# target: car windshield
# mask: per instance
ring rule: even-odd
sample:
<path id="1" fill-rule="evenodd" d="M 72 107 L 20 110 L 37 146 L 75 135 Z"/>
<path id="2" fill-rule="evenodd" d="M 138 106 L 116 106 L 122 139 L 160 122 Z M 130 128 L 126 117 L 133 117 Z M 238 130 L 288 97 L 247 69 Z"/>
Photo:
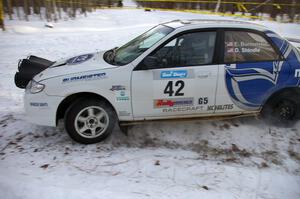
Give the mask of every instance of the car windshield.
<path id="1" fill-rule="evenodd" d="M 131 62 L 144 52 L 151 47 L 156 43 L 167 35 L 174 30 L 173 28 L 165 26 L 166 25 L 158 25 L 141 35 L 126 44 L 119 48 L 115 48 L 106 52 L 104 56 L 105 61 L 111 64 L 116 65 L 125 65 Z"/>

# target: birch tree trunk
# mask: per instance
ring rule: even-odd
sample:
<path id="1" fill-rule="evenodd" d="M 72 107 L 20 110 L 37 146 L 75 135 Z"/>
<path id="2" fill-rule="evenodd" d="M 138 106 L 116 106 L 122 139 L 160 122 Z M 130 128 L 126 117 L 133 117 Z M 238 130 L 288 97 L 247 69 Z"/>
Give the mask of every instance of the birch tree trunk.
<path id="1" fill-rule="evenodd" d="M 218 0 L 217 5 L 216 3 L 215 11 L 216 13 L 220 11 L 219 10 L 221 4 L 221 0 Z"/>

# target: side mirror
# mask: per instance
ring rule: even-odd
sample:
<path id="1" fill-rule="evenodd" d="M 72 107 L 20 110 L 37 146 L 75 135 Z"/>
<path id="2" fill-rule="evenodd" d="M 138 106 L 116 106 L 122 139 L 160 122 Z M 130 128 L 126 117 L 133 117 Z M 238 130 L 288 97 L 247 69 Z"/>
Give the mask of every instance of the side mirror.
<path id="1" fill-rule="evenodd" d="M 143 64 L 146 69 L 153 69 L 157 68 L 158 64 L 158 58 L 153 56 L 148 56 L 144 58 L 143 63 Z"/>

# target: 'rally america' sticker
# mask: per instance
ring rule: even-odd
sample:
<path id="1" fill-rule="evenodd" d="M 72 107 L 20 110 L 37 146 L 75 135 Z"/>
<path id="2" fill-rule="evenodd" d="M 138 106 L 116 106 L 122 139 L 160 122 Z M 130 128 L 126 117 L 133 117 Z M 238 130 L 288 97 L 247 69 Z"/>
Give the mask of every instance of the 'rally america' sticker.
<path id="1" fill-rule="evenodd" d="M 164 108 L 171 107 L 186 106 L 190 106 L 194 104 L 193 98 L 179 98 L 175 99 L 158 99 L 154 100 L 154 108 Z"/>

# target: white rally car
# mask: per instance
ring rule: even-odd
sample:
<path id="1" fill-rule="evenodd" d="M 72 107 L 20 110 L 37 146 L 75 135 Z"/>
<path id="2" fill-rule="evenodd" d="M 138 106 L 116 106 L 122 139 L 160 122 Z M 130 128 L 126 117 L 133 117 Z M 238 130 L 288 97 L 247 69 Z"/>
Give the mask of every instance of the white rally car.
<path id="1" fill-rule="evenodd" d="M 19 71 L 14 78 L 18 87 L 26 87 L 25 98 L 25 110 L 29 121 L 41 125 L 56 126 L 59 119 L 64 119 L 65 127 L 68 133 L 75 141 L 88 144 L 98 142 L 107 137 L 112 131 L 116 122 L 125 123 L 136 121 L 201 117 L 230 116 L 256 114 L 261 112 L 265 115 L 270 114 L 271 118 L 277 121 L 291 121 L 296 119 L 298 115 L 300 92 L 299 88 L 300 80 L 300 56 L 298 50 L 287 41 L 263 26 L 245 22 L 232 21 L 192 20 L 184 21 L 176 20 L 156 26 L 123 46 L 104 52 L 91 53 L 53 62 L 33 56 L 23 60 L 19 64 Z"/>

